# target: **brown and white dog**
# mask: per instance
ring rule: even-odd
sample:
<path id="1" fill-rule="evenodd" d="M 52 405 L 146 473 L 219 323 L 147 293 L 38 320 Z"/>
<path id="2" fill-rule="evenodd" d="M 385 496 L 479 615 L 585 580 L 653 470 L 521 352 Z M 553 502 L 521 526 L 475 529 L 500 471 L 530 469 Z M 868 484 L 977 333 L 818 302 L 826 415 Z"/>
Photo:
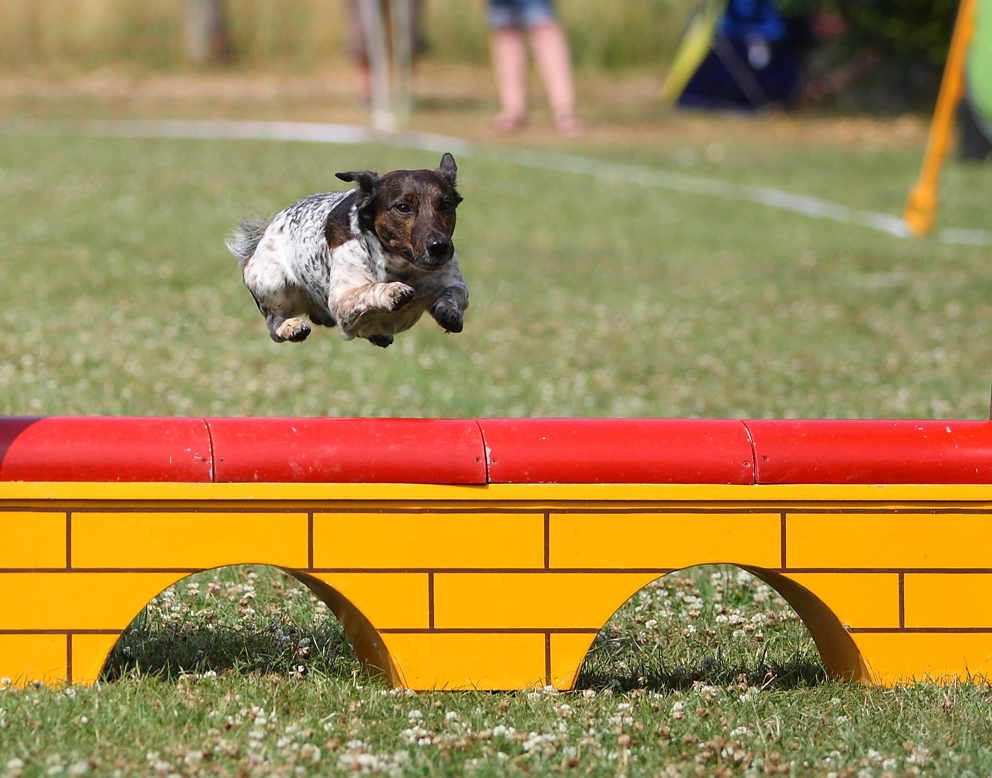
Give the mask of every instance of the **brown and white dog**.
<path id="1" fill-rule="evenodd" d="M 469 293 L 462 278 L 452 242 L 457 206 L 462 200 L 455 189 L 457 167 L 451 154 L 445 153 L 437 170 L 399 170 L 380 176 L 370 171 L 337 173 L 338 179 L 359 184 L 353 191 L 313 194 L 277 214 L 271 221 L 243 221 L 227 242 L 228 249 L 239 259 L 245 283 L 266 320 L 271 337 L 276 342 L 305 340 L 312 329 L 301 316 L 306 315 L 313 323 L 330 327 L 338 325 L 345 340 L 361 337 L 380 347 L 389 347 L 395 334 L 411 328 L 426 310 L 448 332 L 461 332 Z"/>

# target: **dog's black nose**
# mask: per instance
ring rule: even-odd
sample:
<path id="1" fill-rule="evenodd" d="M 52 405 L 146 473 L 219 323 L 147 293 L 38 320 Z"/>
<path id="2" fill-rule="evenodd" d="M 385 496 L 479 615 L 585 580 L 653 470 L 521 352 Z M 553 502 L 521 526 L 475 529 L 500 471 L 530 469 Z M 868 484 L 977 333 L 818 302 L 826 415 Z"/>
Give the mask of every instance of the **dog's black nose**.
<path id="1" fill-rule="evenodd" d="M 439 259 L 446 258 L 451 252 L 452 245 L 449 240 L 442 238 L 432 238 L 427 241 L 426 246 L 427 251 L 430 257 L 434 259 Z"/>

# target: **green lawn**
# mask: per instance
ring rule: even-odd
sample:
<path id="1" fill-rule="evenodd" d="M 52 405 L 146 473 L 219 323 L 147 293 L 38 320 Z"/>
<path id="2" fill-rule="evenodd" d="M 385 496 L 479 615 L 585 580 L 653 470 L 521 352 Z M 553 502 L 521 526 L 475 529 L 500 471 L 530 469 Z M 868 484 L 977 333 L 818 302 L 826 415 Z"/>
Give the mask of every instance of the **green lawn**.
<path id="1" fill-rule="evenodd" d="M 222 241 L 239 215 L 272 213 L 306 194 L 337 186 L 334 171 L 435 166 L 441 155 L 386 146 L 11 136 L 0 138 L 0 219 L 5 237 L 0 312 L 0 414 L 29 414 L 982 418 L 988 415 L 992 342 L 992 248 L 900 239 L 855 225 L 819 220 L 732 200 L 518 166 L 492 157 L 458 158 L 463 203 L 455 238 L 471 299 L 464 333 L 449 336 L 425 320 L 385 351 L 319 328 L 304 345 L 273 345 Z M 272 569 L 231 568 L 194 577 L 157 598 L 122 639 L 98 687 L 0 691 L 0 775 L 150 775 L 323 775 L 353 772 L 424 775 L 571 773 L 577 775 L 836 774 L 840 776 L 985 775 L 992 772 L 992 693 L 983 685 L 873 689 L 827 680 L 805 629 L 777 594 L 733 568 L 707 567 L 667 577 L 634 597 L 599 636 L 574 694 L 396 693 L 362 676 L 340 628 L 300 585 Z M 820 197 L 858 208 L 898 214 L 921 161 L 918 149 L 778 142 L 728 121 L 724 137 L 666 143 L 588 141 L 573 153 Z M 946 170 L 940 226 L 981 228 L 992 225 L 992 167 L 951 164 Z"/>
<path id="2" fill-rule="evenodd" d="M 350 147 L 254 142 L 6 137 L 0 145 L 0 194 L 5 228 L 5 283 L 0 291 L 0 412 L 8 414 L 296 415 L 431 416 L 983 417 L 988 411 L 992 282 L 988 247 L 946 246 L 934 240 L 901 240 L 862 227 L 809 218 L 741 202 L 473 159 L 459 161 L 463 203 L 455 241 L 472 297 L 464 334 L 446 335 L 426 320 L 384 351 L 322 329 L 303 345 L 273 345 L 222 241 L 238 215 L 269 214 L 311 192 L 333 187 L 335 170 L 437 165 L 436 154 L 385 147 Z M 854 153 L 764 148 L 727 142 L 724 162 L 700 164 L 691 172 L 742 180 L 749 159 L 759 159 L 750 181 L 896 214 L 919 159 L 907 151 Z M 942 224 L 979 227 L 992 223 L 991 170 L 950 166 Z M 617 147 L 613 159 L 647 155 Z"/>

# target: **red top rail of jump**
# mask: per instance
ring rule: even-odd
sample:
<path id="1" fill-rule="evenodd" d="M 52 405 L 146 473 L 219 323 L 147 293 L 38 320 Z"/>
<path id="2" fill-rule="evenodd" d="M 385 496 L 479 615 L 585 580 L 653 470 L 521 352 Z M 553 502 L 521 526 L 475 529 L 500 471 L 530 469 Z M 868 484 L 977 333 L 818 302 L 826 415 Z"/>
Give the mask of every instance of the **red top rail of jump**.
<path id="1" fill-rule="evenodd" d="M 547 483 L 825 484 L 851 483 L 904 484 L 992 484 L 992 421 L 849 421 L 594 419 L 246 419 L 91 417 L 0 418 L 0 481 L 180 482 L 231 483 L 262 482 L 464 484 Z"/>

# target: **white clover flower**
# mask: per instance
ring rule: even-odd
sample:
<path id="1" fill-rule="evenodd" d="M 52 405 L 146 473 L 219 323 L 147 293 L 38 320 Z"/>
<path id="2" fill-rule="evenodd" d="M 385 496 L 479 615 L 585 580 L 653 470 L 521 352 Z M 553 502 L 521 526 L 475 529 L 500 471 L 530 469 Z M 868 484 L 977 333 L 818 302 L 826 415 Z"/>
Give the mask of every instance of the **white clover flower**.
<path id="1" fill-rule="evenodd" d="M 423 719 L 423 713 L 418 709 L 412 709 L 407 713 L 409 721 L 419 720 Z"/>
<path id="2" fill-rule="evenodd" d="M 530 733 L 529 737 L 523 744 L 523 748 L 525 752 L 531 751 L 545 744 L 553 744 L 556 740 L 556 736 L 552 734 L 548 734 Z"/>
<path id="3" fill-rule="evenodd" d="M 408 742 L 419 746 L 430 745 L 433 741 L 429 732 L 423 728 L 416 725 L 400 732 L 400 736 Z"/>
<path id="4" fill-rule="evenodd" d="M 732 737 L 744 737 L 750 734 L 750 730 L 745 726 L 738 726 L 728 734 Z"/>

